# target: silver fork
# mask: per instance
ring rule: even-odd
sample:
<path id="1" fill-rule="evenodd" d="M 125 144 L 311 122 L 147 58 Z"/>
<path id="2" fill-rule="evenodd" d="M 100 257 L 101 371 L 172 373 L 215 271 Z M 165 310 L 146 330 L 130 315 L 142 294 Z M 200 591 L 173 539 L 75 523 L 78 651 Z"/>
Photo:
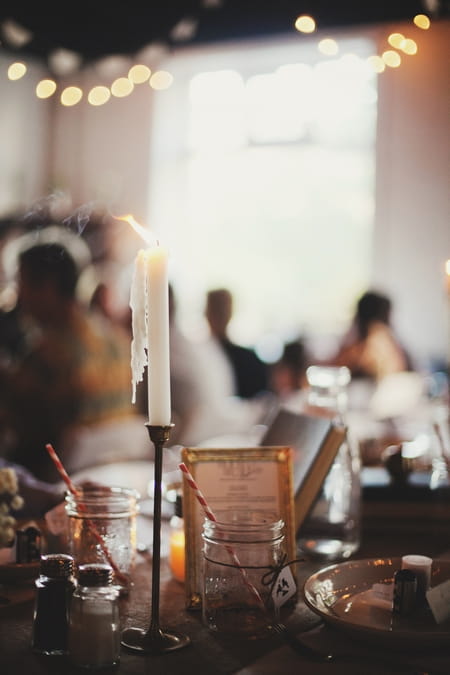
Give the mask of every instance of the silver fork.
<path id="1" fill-rule="evenodd" d="M 287 644 L 297 652 L 314 660 L 326 662 L 332 662 L 335 658 L 334 654 L 330 653 L 326 654 L 304 643 L 298 636 L 291 633 L 283 623 L 277 622 L 272 624 L 273 630 L 282 636 L 285 640 Z"/>
<path id="2" fill-rule="evenodd" d="M 324 662 L 342 661 L 353 662 L 363 659 L 361 655 L 346 653 L 333 654 L 332 652 L 325 653 L 303 642 L 299 636 L 292 634 L 282 622 L 271 623 L 271 628 L 285 639 L 286 643 L 298 653 L 307 657 L 313 660 Z M 376 654 L 372 653 L 370 658 L 373 662 L 383 664 L 386 666 L 396 665 L 410 675 L 429 675 L 429 673 L 420 668 L 417 669 L 409 664 L 402 661 L 391 654 L 387 658 L 381 654 Z"/>

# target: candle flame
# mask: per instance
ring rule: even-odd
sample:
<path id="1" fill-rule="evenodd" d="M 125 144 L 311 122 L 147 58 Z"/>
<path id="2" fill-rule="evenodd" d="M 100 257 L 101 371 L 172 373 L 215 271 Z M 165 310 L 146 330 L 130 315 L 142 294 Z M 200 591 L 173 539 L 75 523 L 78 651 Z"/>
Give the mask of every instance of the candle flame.
<path id="1" fill-rule="evenodd" d="M 123 216 L 114 216 L 115 219 L 123 221 L 129 223 L 133 228 L 142 238 L 147 244 L 152 245 L 158 244 L 158 242 L 154 236 L 145 228 L 137 222 L 132 214 L 128 214 Z"/>

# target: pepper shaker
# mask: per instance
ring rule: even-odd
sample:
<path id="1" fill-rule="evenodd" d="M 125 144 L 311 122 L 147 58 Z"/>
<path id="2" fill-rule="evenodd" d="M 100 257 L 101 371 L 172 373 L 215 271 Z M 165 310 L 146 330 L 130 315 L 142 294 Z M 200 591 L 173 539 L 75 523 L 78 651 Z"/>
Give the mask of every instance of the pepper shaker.
<path id="1" fill-rule="evenodd" d="M 393 602 L 393 613 L 404 616 L 409 615 L 413 612 L 416 607 L 417 601 L 416 597 L 417 593 L 417 576 L 412 570 L 406 569 L 400 569 L 395 572 L 394 577 Z"/>
<path id="2" fill-rule="evenodd" d="M 32 640 L 32 650 L 38 653 L 49 655 L 59 655 L 67 653 L 67 644 L 69 615 L 71 598 L 76 585 L 74 578 L 74 561 L 71 556 L 63 554 L 48 554 L 41 556 L 40 569 L 40 575 L 35 583 L 36 587 L 35 605 L 33 621 Z"/>

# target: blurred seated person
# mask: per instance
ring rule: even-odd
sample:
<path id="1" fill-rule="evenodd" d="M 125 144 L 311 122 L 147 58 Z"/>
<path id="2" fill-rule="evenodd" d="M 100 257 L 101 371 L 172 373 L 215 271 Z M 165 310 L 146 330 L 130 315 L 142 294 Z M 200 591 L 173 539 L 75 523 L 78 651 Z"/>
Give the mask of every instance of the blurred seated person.
<path id="1" fill-rule="evenodd" d="M 79 428 L 88 428 L 115 420 L 125 420 L 133 413 L 131 403 L 131 378 L 129 338 L 104 318 L 90 315 L 77 298 L 76 291 L 79 269 L 68 247 L 59 242 L 35 243 L 19 253 L 18 266 L 18 311 L 23 322 L 26 347 L 22 356 L 0 371 L 0 405 L 2 411 L 0 434 L 3 455 L 28 469 L 37 479 L 54 482 L 60 479 L 45 449 L 45 443 L 52 443 L 60 456 L 68 471 L 81 468 L 79 459 L 69 451 L 69 440 Z M 86 461 L 95 464 L 95 458 L 86 456 Z M 103 452 L 107 455 L 110 448 L 103 448 Z"/>
<path id="2" fill-rule="evenodd" d="M 247 432 L 255 424 L 264 410 L 262 402 L 238 398 L 235 394 L 234 383 L 231 367 L 221 347 L 210 339 L 206 341 L 197 341 L 189 339 L 180 328 L 177 321 L 177 302 L 173 288 L 170 284 L 169 289 L 171 399 L 173 420 L 175 424 L 171 438 L 171 443 L 189 446 L 199 445 L 227 434 Z"/>
<path id="3" fill-rule="evenodd" d="M 274 363 L 271 369 L 270 382 L 271 390 L 282 399 L 286 398 L 302 389 L 306 383 L 306 370 L 309 364 L 309 358 L 304 344 L 301 338 L 285 344 L 282 355 L 278 361 Z"/>
<path id="4" fill-rule="evenodd" d="M 176 315 L 177 307 L 173 286 L 169 284 L 169 315 L 170 329 L 169 333 L 170 345 L 170 373 L 172 417 L 175 424 L 171 438 L 171 443 L 194 444 L 200 439 L 192 436 L 192 426 L 201 411 L 202 406 L 207 406 L 207 398 L 202 383 L 198 352 L 194 343 L 189 340 L 179 328 Z"/>
<path id="5" fill-rule="evenodd" d="M 396 337 L 390 323 L 391 317 L 391 300 L 385 295 L 372 291 L 368 291 L 361 296 L 357 304 L 352 324 L 336 355 L 331 361 L 330 365 L 341 366 L 347 366 L 350 370 L 353 378 L 368 378 L 376 381 L 388 375 L 412 369 L 409 358 L 405 350 Z"/>
<path id="6" fill-rule="evenodd" d="M 208 292 L 206 302 L 205 314 L 209 327 L 212 340 L 217 344 L 224 355 L 231 369 L 231 375 L 233 382 L 233 394 L 241 398 L 249 399 L 268 390 L 268 373 L 265 364 L 261 361 L 253 350 L 234 343 L 228 336 L 228 328 L 233 312 L 233 297 L 228 289 L 216 289 Z"/>
<path id="7" fill-rule="evenodd" d="M 18 487 L 18 492 L 23 500 L 23 506 L 15 512 L 15 517 L 20 519 L 29 518 L 41 519 L 45 513 L 61 503 L 64 499 L 66 487 L 62 481 L 58 483 L 49 483 L 36 479 L 33 474 L 22 466 L 12 463 L 0 457 L 0 469 L 8 468 L 13 469 L 16 475 Z"/>

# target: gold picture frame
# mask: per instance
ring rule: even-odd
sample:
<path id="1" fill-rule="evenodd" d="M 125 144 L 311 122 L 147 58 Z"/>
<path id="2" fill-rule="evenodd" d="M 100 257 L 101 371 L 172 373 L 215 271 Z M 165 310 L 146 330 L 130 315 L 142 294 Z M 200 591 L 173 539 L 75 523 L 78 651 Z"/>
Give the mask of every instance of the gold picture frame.
<path id="1" fill-rule="evenodd" d="M 283 446 L 249 448 L 182 448 L 182 460 L 186 465 L 213 512 L 218 513 L 225 508 L 230 509 L 255 510 L 255 504 L 267 519 L 277 520 L 281 518 L 285 524 L 286 553 L 289 560 L 295 560 L 296 550 L 294 518 L 292 448 Z M 183 513 L 185 530 L 186 608 L 191 609 L 201 609 L 201 577 L 202 543 L 201 533 L 204 520 L 204 512 L 196 497 L 194 490 L 183 479 Z"/>

